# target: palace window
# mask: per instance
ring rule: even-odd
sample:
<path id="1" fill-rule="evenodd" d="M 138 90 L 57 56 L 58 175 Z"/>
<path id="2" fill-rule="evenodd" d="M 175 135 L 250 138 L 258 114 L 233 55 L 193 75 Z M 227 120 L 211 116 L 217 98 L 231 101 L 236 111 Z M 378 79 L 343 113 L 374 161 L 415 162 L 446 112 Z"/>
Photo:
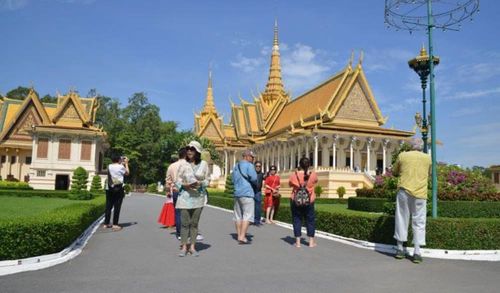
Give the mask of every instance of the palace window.
<path id="1" fill-rule="evenodd" d="M 495 174 L 494 172 L 494 182 L 495 184 L 499 184 L 500 183 L 500 179 L 499 176 L 500 178 L 500 173 L 496 172 Z"/>
<path id="2" fill-rule="evenodd" d="M 11 164 L 15 164 L 16 162 L 17 157 L 15 156 L 11 156 L 11 161 L 10 162 Z"/>
<path id="3" fill-rule="evenodd" d="M 1 156 L 1 162 L 0 160 L 1 163 L 5 163 L 6 161 L 6 156 L 4 155 Z"/>
<path id="4" fill-rule="evenodd" d="M 39 158 L 47 158 L 48 152 L 48 138 L 40 138 L 38 139 L 37 156 Z"/>
<path id="5" fill-rule="evenodd" d="M 81 160 L 85 160 L 87 161 L 91 160 L 91 153 L 92 141 L 81 141 Z"/>
<path id="6" fill-rule="evenodd" d="M 59 142 L 59 146 L 58 159 L 63 160 L 67 160 L 71 159 L 71 140 L 69 139 L 60 139 Z"/>
<path id="7" fill-rule="evenodd" d="M 33 157 L 29 156 L 25 158 L 25 162 L 28 166 L 29 165 L 32 163 L 32 158 Z"/>
<path id="8" fill-rule="evenodd" d="M 37 170 L 37 177 L 45 177 L 46 175 L 46 170 Z"/>

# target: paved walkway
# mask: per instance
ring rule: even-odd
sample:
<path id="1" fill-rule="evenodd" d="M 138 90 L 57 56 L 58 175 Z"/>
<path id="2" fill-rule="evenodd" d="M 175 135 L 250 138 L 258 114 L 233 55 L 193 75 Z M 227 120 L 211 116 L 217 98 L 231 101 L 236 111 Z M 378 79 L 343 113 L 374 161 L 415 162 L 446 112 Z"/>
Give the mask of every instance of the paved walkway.
<path id="1" fill-rule="evenodd" d="M 298 249 L 292 246 L 291 231 L 277 226 L 251 227 L 249 231 L 255 241 L 250 245 L 238 245 L 233 238 L 234 226 L 229 213 L 208 207 L 203 210 L 200 229 L 205 237 L 204 242 L 199 244 L 200 256 L 196 258 L 191 256 L 183 258 L 177 257 L 179 244 L 171 230 L 162 229 L 156 222 L 163 200 L 157 197 L 145 195 L 136 195 L 125 198 L 121 221 L 126 226 L 120 233 L 99 229 L 79 256 L 68 262 L 43 270 L 0 277 L 0 292 L 168 292 L 440 292 L 500 292 L 500 262 L 459 261 L 427 259 L 421 265 L 416 265 L 407 260 L 397 261 L 387 255 L 357 248 L 324 239 L 318 239 L 318 247 L 311 249 L 305 247 Z"/>

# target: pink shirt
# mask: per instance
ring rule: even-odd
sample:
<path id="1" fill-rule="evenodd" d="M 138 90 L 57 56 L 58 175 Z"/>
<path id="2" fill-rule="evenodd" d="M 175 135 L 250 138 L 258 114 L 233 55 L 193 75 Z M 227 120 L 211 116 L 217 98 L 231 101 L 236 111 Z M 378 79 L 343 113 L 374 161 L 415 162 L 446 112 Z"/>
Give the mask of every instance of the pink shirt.
<path id="1" fill-rule="evenodd" d="M 166 186 L 169 188 L 174 186 L 178 176 L 177 176 L 179 168 L 181 164 L 181 160 L 184 161 L 186 161 L 183 159 L 181 159 L 169 165 L 166 175 Z"/>
<path id="2" fill-rule="evenodd" d="M 298 171 L 293 173 L 292 173 L 289 178 L 289 186 L 293 188 L 291 198 L 293 200 L 295 196 L 297 190 L 300 186 L 304 184 L 304 172 L 302 171 Z M 310 171 L 312 172 L 309 172 L 309 179 L 308 179 L 306 187 L 309 192 L 310 196 L 311 203 L 313 203 L 315 199 L 314 187 L 315 185 L 318 181 L 317 175 L 314 171 Z"/>

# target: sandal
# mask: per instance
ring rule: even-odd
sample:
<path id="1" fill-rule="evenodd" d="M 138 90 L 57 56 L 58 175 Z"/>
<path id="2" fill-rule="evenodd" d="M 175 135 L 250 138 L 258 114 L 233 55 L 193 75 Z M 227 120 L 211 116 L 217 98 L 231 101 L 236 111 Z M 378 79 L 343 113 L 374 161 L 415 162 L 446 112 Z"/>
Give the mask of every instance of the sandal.
<path id="1" fill-rule="evenodd" d="M 118 225 L 113 225 L 112 228 L 113 231 L 118 231 L 122 230 L 122 227 Z"/>

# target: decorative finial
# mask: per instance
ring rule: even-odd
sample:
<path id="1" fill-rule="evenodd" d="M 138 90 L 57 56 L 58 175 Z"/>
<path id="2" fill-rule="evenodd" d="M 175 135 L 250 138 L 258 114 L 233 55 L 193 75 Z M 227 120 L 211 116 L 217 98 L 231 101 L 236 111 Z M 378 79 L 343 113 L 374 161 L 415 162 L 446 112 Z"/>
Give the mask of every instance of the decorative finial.
<path id="1" fill-rule="evenodd" d="M 354 60 L 354 49 L 352 49 L 351 52 L 351 56 L 349 60 L 349 67 L 351 67 Z"/>
<path id="2" fill-rule="evenodd" d="M 275 20 L 274 33 L 273 50 L 278 50 L 279 46 L 278 37 L 278 22 L 276 18 Z"/>
<path id="3" fill-rule="evenodd" d="M 427 52 L 424 44 L 422 44 L 422 47 L 420 51 L 420 56 L 424 57 L 427 56 Z"/>
<path id="4" fill-rule="evenodd" d="M 360 53 L 359 61 L 358 65 L 361 66 L 364 58 L 364 52 L 362 49 Z"/>

